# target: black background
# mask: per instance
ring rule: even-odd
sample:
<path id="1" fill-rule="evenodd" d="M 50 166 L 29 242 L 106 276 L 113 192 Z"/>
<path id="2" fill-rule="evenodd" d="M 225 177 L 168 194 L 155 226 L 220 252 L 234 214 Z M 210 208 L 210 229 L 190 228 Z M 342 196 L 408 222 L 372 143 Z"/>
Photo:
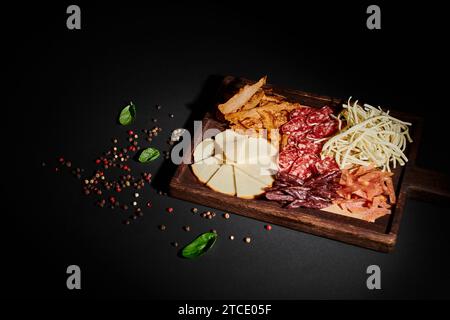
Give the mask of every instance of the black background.
<path id="1" fill-rule="evenodd" d="M 93 199 L 81 194 L 80 183 L 67 173 L 54 174 L 56 157 L 63 156 L 90 173 L 94 168 L 93 160 L 111 145 L 111 136 L 124 141 L 127 132 L 115 122 L 119 110 L 131 100 L 138 106 L 138 117 L 133 129 L 152 128 L 155 116 L 164 132 L 151 145 L 167 151 L 166 140 L 172 129 L 189 125 L 188 120 L 197 119 L 208 102 L 205 96 L 219 76 L 232 75 L 256 79 L 267 73 L 272 84 L 338 97 L 352 96 L 376 105 L 412 112 L 425 117 L 426 125 L 418 164 L 448 175 L 447 138 L 447 57 L 444 9 L 438 4 L 415 5 L 410 2 L 391 4 L 380 3 L 382 14 L 382 30 L 366 29 L 366 8 L 370 3 L 285 3 L 277 1 L 270 3 L 200 3 L 157 5 L 103 3 L 94 5 L 78 1 L 82 14 L 82 30 L 66 29 L 66 9 L 69 4 L 21 4 L 3 8 L 2 31 L 5 77 L 2 136 L 3 146 L 3 257 L 3 282 L 10 297 L 200 299 L 368 299 L 449 298 L 448 223 L 448 204 L 431 204 L 408 200 L 396 251 L 387 255 L 274 226 L 271 232 L 264 231 L 263 223 L 234 215 L 227 221 L 220 217 L 207 221 L 191 213 L 192 204 L 157 194 L 158 184 L 141 192 L 140 203 L 151 198 L 155 207 L 145 210 L 144 217 L 128 226 L 120 223 L 127 215 L 117 210 L 95 208 Z M 187 261 L 178 257 L 170 242 L 186 243 L 196 235 L 212 228 L 219 232 L 219 240 L 212 251 L 197 261 Z M 66 267 L 72 264 L 80 265 L 82 272 L 82 291 L 69 291 L 66 287 Z M 382 290 L 372 292 L 366 288 L 366 267 L 372 264 L 380 265 L 382 272 Z M 155 175 L 164 162 L 160 159 L 147 167 Z M 161 184 L 170 178 L 165 171 L 157 176 Z M 156 227 L 163 222 L 169 229 L 162 234 Z M 176 209 L 172 216 L 163 211 L 169 205 Z M 254 240 L 247 246 L 241 239 L 248 235 Z M 189 234 L 181 229 L 187 223 L 193 228 Z M 142 172 L 142 166 L 131 164 L 135 172 Z M 233 241 L 226 239 L 231 233 L 237 238 Z M 164 107 L 157 112 L 155 104 L 160 104 Z"/>

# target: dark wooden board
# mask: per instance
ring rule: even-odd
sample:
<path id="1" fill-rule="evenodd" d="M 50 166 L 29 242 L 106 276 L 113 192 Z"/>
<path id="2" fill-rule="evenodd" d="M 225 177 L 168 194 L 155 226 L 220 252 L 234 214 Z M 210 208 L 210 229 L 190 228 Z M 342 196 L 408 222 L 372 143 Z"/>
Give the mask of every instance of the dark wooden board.
<path id="1" fill-rule="evenodd" d="M 422 119 L 410 114 L 392 111 L 391 115 L 412 123 L 411 134 L 414 142 L 408 146 L 407 153 L 409 160 L 406 166 L 397 168 L 394 172 L 394 183 L 398 201 L 392 209 L 392 213 L 381 218 L 372 223 L 319 210 L 306 208 L 292 209 L 284 209 L 277 203 L 263 198 L 248 200 L 226 195 L 216 192 L 201 184 L 193 174 L 188 163 L 179 165 L 170 183 L 170 195 L 177 198 L 245 216 L 266 222 L 283 226 L 297 230 L 383 252 L 388 252 L 392 251 L 396 243 L 407 196 L 410 194 L 420 198 L 431 199 L 450 198 L 448 178 L 436 173 L 415 167 L 422 129 Z M 278 88 L 268 85 L 263 88 L 287 97 L 290 101 L 297 102 L 307 106 L 320 107 L 327 105 L 334 107 L 342 104 L 343 100 L 294 90 Z M 252 81 L 226 76 L 219 92 L 218 102 L 225 101 L 241 87 Z M 203 131 L 212 128 L 223 130 L 227 127 L 226 123 L 217 120 L 215 116 L 216 105 L 203 117 Z M 192 141 L 192 150 L 202 140 L 199 136 L 196 141 Z"/>

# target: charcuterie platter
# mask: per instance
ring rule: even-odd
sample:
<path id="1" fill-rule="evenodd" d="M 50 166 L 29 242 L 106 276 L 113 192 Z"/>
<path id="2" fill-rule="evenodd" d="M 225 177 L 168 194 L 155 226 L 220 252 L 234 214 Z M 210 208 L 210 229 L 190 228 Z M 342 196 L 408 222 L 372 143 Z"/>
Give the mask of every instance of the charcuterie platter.
<path id="1" fill-rule="evenodd" d="M 289 89 L 281 89 L 267 84 L 266 76 L 255 82 L 229 76 L 224 79 L 218 95 L 218 101 L 202 119 L 202 132 L 210 132 L 209 136 L 198 136 L 193 140 L 188 162 L 179 165 L 170 183 L 171 196 L 271 223 L 379 251 L 390 252 L 395 246 L 406 199 L 408 194 L 448 197 L 448 181 L 437 174 L 415 167 L 423 121 L 417 116 L 360 103 L 356 100 L 331 98 Z"/>

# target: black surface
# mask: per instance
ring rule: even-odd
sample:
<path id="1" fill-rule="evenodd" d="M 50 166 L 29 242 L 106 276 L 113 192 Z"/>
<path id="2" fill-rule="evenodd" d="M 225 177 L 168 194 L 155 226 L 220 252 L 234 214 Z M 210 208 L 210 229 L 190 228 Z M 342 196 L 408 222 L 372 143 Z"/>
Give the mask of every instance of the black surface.
<path id="1" fill-rule="evenodd" d="M 61 155 L 90 172 L 94 169 L 93 160 L 111 145 L 110 137 L 126 138 L 126 130 L 115 123 L 118 111 L 131 99 L 138 107 L 138 117 L 133 129 L 151 128 L 154 116 L 164 131 L 151 145 L 167 151 L 166 139 L 172 129 L 189 125 L 205 105 L 205 83 L 227 74 L 256 79 L 267 73 L 272 84 L 339 97 L 353 96 L 376 105 L 413 112 L 425 117 L 426 124 L 419 164 L 449 174 L 447 155 L 446 80 L 448 50 L 444 48 L 444 10 L 437 5 L 422 7 L 410 4 L 382 5 L 382 31 L 368 31 L 365 26 L 367 4 L 339 5 L 325 4 L 291 6 L 277 1 L 278 5 L 202 4 L 155 6 L 105 4 L 96 6 L 81 3 L 82 31 L 68 31 L 65 25 L 67 4 L 17 6 L 6 9 L 3 29 L 6 55 L 4 69 L 8 82 L 5 92 L 3 136 L 5 156 L 3 187 L 4 219 L 4 281 L 9 297 L 120 297 L 186 299 L 308 299 L 449 298 L 448 226 L 450 222 L 447 204 L 437 205 L 408 201 L 397 247 L 393 254 L 382 254 L 275 226 L 267 233 L 263 223 L 234 215 L 227 221 L 219 216 L 208 221 L 191 213 L 192 204 L 156 194 L 155 187 L 141 191 L 140 203 L 151 198 L 155 207 L 145 210 L 145 216 L 127 227 L 121 223 L 125 215 L 118 210 L 95 208 L 93 199 L 81 194 L 80 183 L 67 173 L 55 174 L 52 166 Z M 176 241 L 183 245 L 200 233 L 213 228 L 218 230 L 219 238 L 212 251 L 194 262 L 181 259 L 170 243 Z M 65 288 L 66 266 L 78 264 L 82 271 L 82 291 L 70 291 Z M 372 292 L 366 288 L 366 267 L 373 263 L 382 268 L 382 290 Z M 160 159 L 147 167 L 154 175 L 163 164 Z M 162 222 L 169 227 L 164 234 L 156 228 Z M 249 234 L 253 242 L 247 246 L 241 239 Z M 169 205 L 175 208 L 173 216 L 164 211 Z M 133 163 L 134 172 L 141 172 L 143 166 Z M 170 177 L 160 173 L 158 181 L 163 182 Z M 187 223 L 193 230 L 188 233 L 181 229 Z M 237 238 L 233 241 L 226 239 L 231 233 Z M 164 107 L 157 112 L 155 104 L 160 104 Z"/>

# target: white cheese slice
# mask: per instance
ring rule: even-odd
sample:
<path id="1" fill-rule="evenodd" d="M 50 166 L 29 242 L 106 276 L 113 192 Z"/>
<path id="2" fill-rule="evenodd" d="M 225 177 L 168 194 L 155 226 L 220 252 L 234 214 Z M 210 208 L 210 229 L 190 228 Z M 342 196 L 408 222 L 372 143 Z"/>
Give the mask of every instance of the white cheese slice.
<path id="1" fill-rule="evenodd" d="M 259 195 L 264 194 L 264 189 L 266 185 L 251 176 L 247 174 L 243 171 L 236 165 L 234 168 L 236 188 L 236 192 L 238 197 L 246 199 L 252 199 Z"/>
<path id="2" fill-rule="evenodd" d="M 233 158 L 234 162 L 239 163 L 247 163 L 249 155 L 248 150 L 248 137 L 241 134 L 239 138 L 238 136 L 235 142 L 235 151 L 233 155 Z"/>
<path id="3" fill-rule="evenodd" d="M 238 154 L 240 154 L 240 150 L 238 153 L 238 144 L 240 148 L 245 147 L 245 142 L 242 141 L 247 139 L 247 136 L 239 134 L 234 131 L 230 129 L 221 132 L 215 136 L 215 150 L 216 154 L 219 153 L 223 153 L 226 159 L 235 163 L 238 159 Z"/>
<path id="4" fill-rule="evenodd" d="M 268 159 L 269 158 L 273 158 L 277 156 L 278 152 L 277 148 L 273 145 L 266 139 L 261 137 L 249 137 L 247 143 L 248 143 L 247 150 L 248 155 L 247 156 L 247 163 L 256 163 L 260 162 L 260 159 L 264 158 Z"/>
<path id="5" fill-rule="evenodd" d="M 267 187 L 271 186 L 274 180 L 274 177 L 264 168 L 256 164 L 236 164 L 235 167 L 236 167 L 255 179 L 259 181 Z"/>
<path id="6" fill-rule="evenodd" d="M 220 167 L 220 164 L 214 163 L 208 163 L 207 159 L 214 158 L 212 157 L 208 158 L 203 161 L 198 162 L 191 165 L 192 170 L 194 174 L 198 179 L 199 181 L 203 183 L 207 183 L 213 175 L 217 172 Z"/>
<path id="7" fill-rule="evenodd" d="M 193 155 L 194 157 L 194 162 L 198 162 L 202 160 L 210 157 L 214 155 L 215 145 L 214 140 L 210 138 L 209 138 L 202 141 L 195 147 Z"/>
<path id="8" fill-rule="evenodd" d="M 225 145 L 227 140 L 233 140 L 233 139 L 236 135 L 236 134 L 233 130 L 229 129 L 226 130 L 219 133 L 214 137 L 215 143 L 215 147 L 219 153 L 224 152 L 225 150 Z"/>
<path id="9" fill-rule="evenodd" d="M 208 182 L 206 185 L 215 191 L 234 196 L 236 193 L 234 177 L 233 171 L 234 172 L 233 166 L 228 164 L 223 164 L 219 169 Z"/>
<path id="10" fill-rule="evenodd" d="M 207 164 L 220 164 L 224 163 L 223 155 L 222 154 L 219 154 L 212 156 L 201 161 L 199 162 L 203 162 Z"/>

